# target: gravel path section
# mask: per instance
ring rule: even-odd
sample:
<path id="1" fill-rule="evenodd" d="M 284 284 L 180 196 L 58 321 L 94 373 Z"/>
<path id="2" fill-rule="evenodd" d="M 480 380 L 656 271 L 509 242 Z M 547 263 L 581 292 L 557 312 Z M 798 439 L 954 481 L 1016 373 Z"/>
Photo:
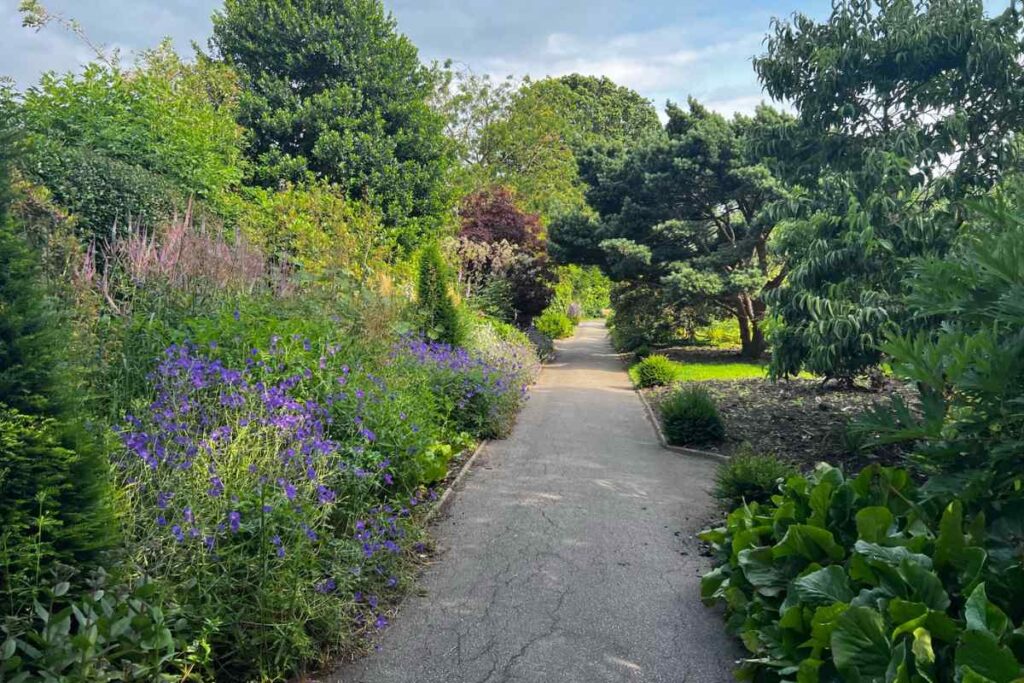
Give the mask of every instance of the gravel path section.
<path id="1" fill-rule="evenodd" d="M 455 683 L 652 681 L 704 683 L 732 681 L 730 671 L 739 651 L 725 634 L 719 615 L 700 604 L 698 585 L 708 561 L 700 555 L 694 535 L 710 516 L 711 500 L 707 494 L 715 463 L 662 450 L 601 323 L 583 322 L 574 338 L 559 343 L 557 360 L 545 369 L 510 439 L 488 443 L 456 495 L 447 515 L 433 527 L 440 553 L 421 579 L 422 594 L 407 598 L 392 626 L 382 635 L 380 651 L 336 671 L 331 683 Z"/>

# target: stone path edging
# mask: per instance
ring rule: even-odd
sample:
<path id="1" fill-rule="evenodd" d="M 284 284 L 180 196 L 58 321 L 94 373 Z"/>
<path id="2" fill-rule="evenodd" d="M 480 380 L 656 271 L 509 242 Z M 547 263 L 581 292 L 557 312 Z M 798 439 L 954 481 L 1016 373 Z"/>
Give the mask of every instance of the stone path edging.
<path id="1" fill-rule="evenodd" d="M 423 526 L 428 525 L 450 505 L 455 488 L 460 484 L 484 448 L 489 443 L 489 439 L 484 439 L 477 446 L 473 453 L 462 465 L 458 473 L 442 494 L 437 502 L 427 513 L 423 519 Z"/>

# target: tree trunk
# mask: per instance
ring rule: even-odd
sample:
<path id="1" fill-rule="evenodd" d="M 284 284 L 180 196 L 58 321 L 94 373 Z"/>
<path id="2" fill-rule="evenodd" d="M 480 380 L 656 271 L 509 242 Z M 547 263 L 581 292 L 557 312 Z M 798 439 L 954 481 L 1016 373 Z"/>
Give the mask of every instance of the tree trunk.
<path id="1" fill-rule="evenodd" d="M 745 358 L 758 359 L 765 353 L 767 346 L 761 324 L 765 310 L 764 302 L 752 298 L 744 294 L 739 296 L 739 305 L 737 313 L 737 320 L 739 325 L 741 340 L 741 355 Z"/>

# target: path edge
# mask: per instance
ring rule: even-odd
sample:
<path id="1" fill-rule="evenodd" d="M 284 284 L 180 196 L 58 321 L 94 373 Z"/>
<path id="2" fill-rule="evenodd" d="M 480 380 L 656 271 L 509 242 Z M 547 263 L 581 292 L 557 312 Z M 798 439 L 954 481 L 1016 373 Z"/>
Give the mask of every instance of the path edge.
<path id="1" fill-rule="evenodd" d="M 462 482 L 475 462 L 486 446 L 491 441 L 488 439 L 483 439 L 476 447 L 472 454 L 462 465 L 458 473 L 444 491 L 437 502 L 425 515 L 422 522 L 424 527 L 428 526 L 443 512 L 451 505 L 455 488 Z"/>
<path id="2" fill-rule="evenodd" d="M 627 358 L 628 354 L 617 353 L 626 370 L 626 374 L 634 393 L 640 400 L 647 418 L 654 430 L 660 445 L 663 449 L 679 454 L 708 459 L 721 463 L 728 462 L 730 458 L 722 454 L 670 444 L 665 436 L 659 420 L 650 402 L 641 390 L 633 384 L 632 379 L 628 377 L 629 362 Z"/>

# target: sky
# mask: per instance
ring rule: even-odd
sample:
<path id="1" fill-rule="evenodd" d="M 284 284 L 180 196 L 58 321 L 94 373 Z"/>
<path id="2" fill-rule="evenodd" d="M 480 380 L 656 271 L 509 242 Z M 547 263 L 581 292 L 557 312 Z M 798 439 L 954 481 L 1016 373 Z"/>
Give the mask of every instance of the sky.
<path id="1" fill-rule="evenodd" d="M 753 71 L 751 58 L 762 51 L 762 42 L 773 17 L 787 17 L 796 10 L 821 19 L 829 13 L 830 0 L 484 0 L 384 0 L 400 28 L 419 48 L 423 61 L 451 59 L 477 73 L 539 77 L 578 73 L 606 76 L 641 93 L 661 107 L 668 100 L 681 102 L 691 95 L 722 113 L 751 112 L 765 97 Z M 165 36 L 171 37 L 179 51 L 189 52 L 192 40 L 204 45 L 210 33 L 210 16 L 222 0 L 42 0 L 50 11 L 77 20 L 93 42 L 120 49 L 123 56 L 155 45 Z M 54 25 L 37 33 L 21 27 L 17 9 L 20 0 L 0 0 L 0 74 L 14 79 L 19 88 L 30 87 L 46 70 L 75 70 L 90 59 L 91 52 L 75 38 Z"/>

